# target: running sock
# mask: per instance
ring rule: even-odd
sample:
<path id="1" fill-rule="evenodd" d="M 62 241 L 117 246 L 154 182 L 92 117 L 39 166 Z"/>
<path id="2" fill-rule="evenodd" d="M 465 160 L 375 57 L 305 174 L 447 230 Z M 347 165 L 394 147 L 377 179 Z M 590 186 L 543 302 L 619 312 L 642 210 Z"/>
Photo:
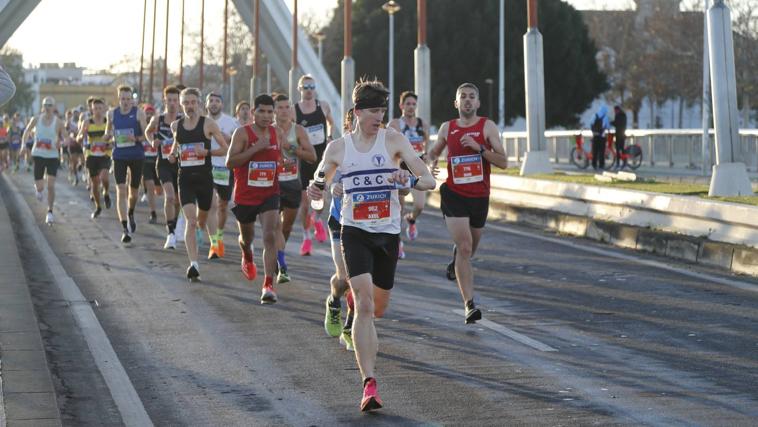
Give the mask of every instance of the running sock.
<path id="1" fill-rule="evenodd" d="M 408 225 L 409 224 L 415 224 L 416 222 L 416 220 L 415 219 L 407 218 Z"/>
<path id="2" fill-rule="evenodd" d="M 217 244 L 217 239 L 216 234 L 210 234 L 209 232 L 209 237 L 211 246 L 216 246 Z"/>
<path id="3" fill-rule="evenodd" d="M 223 236 L 224 232 L 222 229 L 218 229 L 215 235 L 217 241 L 223 241 Z"/>
<path id="4" fill-rule="evenodd" d="M 252 243 L 249 247 L 249 252 L 244 250 L 241 252 L 243 252 L 243 256 L 246 262 L 247 260 L 248 262 L 253 260 L 253 247 Z"/>
<path id="5" fill-rule="evenodd" d="M 474 300 L 473 299 L 466 302 L 465 306 L 467 309 L 471 309 L 475 308 Z"/>
<path id="6" fill-rule="evenodd" d="M 124 220 L 122 222 L 121 220 L 122 228 L 126 231 L 128 230 L 127 226 L 127 222 L 128 221 Z"/>
<path id="7" fill-rule="evenodd" d="M 130 216 L 130 217 L 134 215 L 134 208 L 129 208 L 128 211 L 128 216 Z"/>
<path id="8" fill-rule="evenodd" d="M 170 220 L 168 221 L 167 222 L 167 227 L 166 225 L 169 234 L 174 234 L 175 232 L 176 224 L 176 220 Z"/>
<path id="9" fill-rule="evenodd" d="M 363 386 L 365 387 L 368 382 L 373 379 L 375 378 L 371 377 L 368 377 L 366 378 L 365 378 L 363 382 Z"/>
<path id="10" fill-rule="evenodd" d="M 263 286 L 266 287 L 272 287 L 273 285 L 273 278 L 274 277 L 266 275 L 264 279 L 264 283 Z"/>
<path id="11" fill-rule="evenodd" d="M 285 255 L 284 251 L 278 249 L 277 254 L 277 261 L 280 268 L 284 270 L 287 270 L 287 265 L 285 259 Z"/>
<path id="12" fill-rule="evenodd" d="M 332 308 L 341 309 L 341 303 L 340 298 L 335 297 L 334 295 L 330 295 L 329 300 L 329 304 Z"/>

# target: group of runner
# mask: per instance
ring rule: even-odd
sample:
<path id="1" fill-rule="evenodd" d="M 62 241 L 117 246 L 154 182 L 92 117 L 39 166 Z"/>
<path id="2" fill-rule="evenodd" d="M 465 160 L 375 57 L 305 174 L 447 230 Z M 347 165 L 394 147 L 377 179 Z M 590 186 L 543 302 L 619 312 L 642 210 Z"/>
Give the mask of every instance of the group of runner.
<path id="1" fill-rule="evenodd" d="M 364 384 L 360 408 L 365 411 L 382 407 L 374 372 L 378 347 L 374 318 L 382 317 L 388 306 L 398 260 L 404 256 L 400 235 L 405 221 L 408 240 L 418 238 L 418 220 L 426 201 L 426 193 L 435 189 L 439 157 L 446 151 L 447 179 L 440 187 L 441 210 L 453 241 L 452 258 L 445 272 L 448 279 L 457 281 L 465 309 L 464 323 L 474 323 L 483 316 L 474 301 L 473 272 L 470 260 L 479 245 L 488 212 L 490 165 L 505 168 L 507 161 L 497 126 L 490 120 L 478 116 L 479 90 L 469 82 L 457 87 L 455 103 L 459 117 L 441 125 L 435 145 L 429 144 L 429 125 L 416 116 L 418 97 L 410 91 L 400 95 L 401 117 L 384 124 L 390 94 L 380 81 L 358 81 L 352 95 L 353 107 L 345 117 L 342 137 L 336 138 L 330 106 L 317 100 L 315 79 L 307 75 L 299 80 L 300 102 L 293 104 L 286 94 L 259 94 L 251 105 L 244 101 L 236 105 L 234 118 L 223 113 L 224 96 L 213 91 L 203 97 L 198 89 L 169 86 L 163 90 L 163 110 L 160 114 L 134 105 L 133 90 L 127 86 L 118 87 L 119 105 L 109 111 L 102 99 L 92 99 L 77 129 L 75 141 L 83 146 L 95 219 L 102 213 L 101 194 L 108 209 L 109 171 L 112 167 L 116 185 L 116 207 L 125 246 L 132 242 L 137 228 L 135 210 L 141 182 L 157 183 L 164 197 L 163 214 L 166 226 L 165 250 L 175 249 L 182 236 L 190 263 L 185 275 L 193 282 L 200 279 L 198 243 L 206 233 L 210 241 L 209 259 L 224 257 L 223 235 L 229 206 L 237 221 L 241 253 L 240 267 L 243 277 L 252 282 L 258 275 L 253 249 L 254 223 L 259 220 L 263 234 L 261 304 L 277 302 L 274 284 L 291 281 L 284 251 L 299 212 L 304 233 L 299 254 L 310 255 L 314 238 L 321 242 L 330 238 L 335 271 L 325 303 L 324 330 L 355 354 Z M 33 138 L 34 176 L 38 201 L 47 187 L 48 213 L 45 221 L 52 223 L 59 146 L 71 132 L 53 113 L 54 99 L 43 99 L 43 112 L 30 121 L 21 139 Z M 326 227 L 321 212 L 309 206 L 330 197 Z M 412 209 L 404 211 L 404 196 L 413 195 Z M 181 233 L 180 211 L 186 222 Z M 152 204 L 150 220 L 155 220 L 155 208 Z M 145 185 L 146 192 L 154 192 L 154 187 Z M 348 308 L 343 316 L 343 297 Z"/>

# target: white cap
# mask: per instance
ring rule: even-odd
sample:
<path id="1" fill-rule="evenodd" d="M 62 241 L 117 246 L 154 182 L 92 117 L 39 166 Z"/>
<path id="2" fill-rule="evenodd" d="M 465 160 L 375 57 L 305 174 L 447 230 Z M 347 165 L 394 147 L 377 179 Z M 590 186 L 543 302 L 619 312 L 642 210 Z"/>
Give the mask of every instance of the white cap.
<path id="1" fill-rule="evenodd" d="M 49 96 L 43 99 L 42 103 L 43 107 L 45 105 L 55 105 L 56 102 L 54 98 Z"/>

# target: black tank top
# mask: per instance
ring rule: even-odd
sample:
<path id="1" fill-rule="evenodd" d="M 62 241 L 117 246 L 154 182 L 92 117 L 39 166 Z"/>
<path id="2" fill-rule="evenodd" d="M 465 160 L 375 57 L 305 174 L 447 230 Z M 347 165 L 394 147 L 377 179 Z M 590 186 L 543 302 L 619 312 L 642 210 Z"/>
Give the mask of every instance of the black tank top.
<path id="1" fill-rule="evenodd" d="M 180 173 L 194 173 L 198 172 L 210 174 L 212 168 L 211 163 L 211 156 L 209 152 L 202 158 L 196 155 L 195 148 L 201 146 L 207 150 L 211 150 L 211 140 L 205 137 L 204 128 L 205 116 L 200 116 L 197 124 L 194 129 L 189 130 L 185 129 L 184 124 L 185 119 L 184 117 L 179 120 L 175 137 L 180 149 Z"/>
<path id="2" fill-rule="evenodd" d="M 170 153 L 170 149 L 173 142 L 173 134 L 171 128 L 171 122 L 166 122 L 166 113 L 159 115 L 158 128 L 155 133 L 155 139 L 161 143 L 159 150 L 159 161 L 167 161 L 168 154 L 163 153 Z M 180 119 L 183 115 L 177 114 L 176 118 Z"/>
<path id="3" fill-rule="evenodd" d="M 296 122 L 305 128 L 312 146 L 319 145 L 325 143 L 327 139 L 327 124 L 326 117 L 322 109 L 318 100 L 316 100 L 316 108 L 314 112 L 305 115 L 301 110 L 298 103 L 295 104 L 296 116 Z M 315 138 L 316 132 L 323 135 L 322 139 L 318 140 Z"/>

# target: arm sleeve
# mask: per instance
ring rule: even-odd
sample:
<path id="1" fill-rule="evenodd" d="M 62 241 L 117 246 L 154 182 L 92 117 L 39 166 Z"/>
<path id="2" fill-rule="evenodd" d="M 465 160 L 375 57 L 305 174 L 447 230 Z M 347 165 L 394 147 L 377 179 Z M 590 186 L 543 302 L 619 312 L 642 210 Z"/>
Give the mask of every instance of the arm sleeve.
<path id="1" fill-rule="evenodd" d="M 16 89 L 15 85 L 5 70 L 0 66 L 0 107 L 6 103 L 15 95 Z"/>

